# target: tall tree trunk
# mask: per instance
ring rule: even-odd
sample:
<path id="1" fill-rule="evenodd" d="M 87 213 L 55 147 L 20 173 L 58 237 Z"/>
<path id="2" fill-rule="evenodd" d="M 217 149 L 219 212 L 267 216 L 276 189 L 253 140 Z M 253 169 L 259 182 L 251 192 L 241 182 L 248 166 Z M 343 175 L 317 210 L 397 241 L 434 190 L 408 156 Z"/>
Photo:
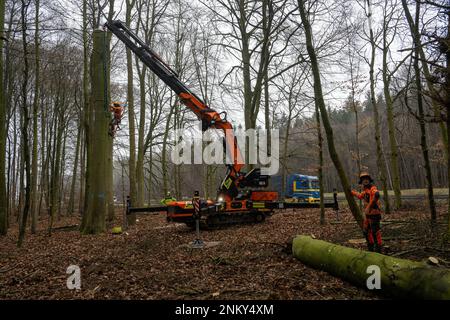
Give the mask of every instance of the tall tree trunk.
<path id="1" fill-rule="evenodd" d="M 73 170 L 72 174 L 70 190 L 68 208 L 68 214 L 73 214 L 74 210 L 75 193 L 75 189 L 77 173 L 79 155 L 80 151 L 80 147 L 82 131 L 82 127 L 81 123 L 79 124 L 76 142 L 75 152 L 75 156 Z"/>
<path id="2" fill-rule="evenodd" d="M 255 129 L 260 107 L 264 78 L 268 81 L 267 72 L 269 63 L 270 47 L 270 36 L 273 29 L 272 23 L 273 17 L 273 4 L 268 0 L 262 0 L 261 4 L 262 18 L 261 16 L 263 28 L 262 33 L 260 57 L 258 66 L 252 66 L 252 54 L 255 52 L 250 48 L 251 44 L 251 40 L 248 22 L 250 18 L 247 6 L 248 2 L 244 0 L 239 0 L 237 4 L 238 26 L 241 37 L 240 42 L 242 65 L 244 103 L 245 123 L 245 129 Z M 245 152 L 245 163 L 249 171 L 254 167 L 250 162 L 249 147 Z M 254 87 L 252 89 L 252 67 L 257 71 L 256 78 Z"/>
<path id="3" fill-rule="evenodd" d="M 417 26 L 414 28 L 414 23 L 406 1 L 402 0 L 402 5 L 412 34 L 415 39 L 415 48 L 422 63 L 422 70 L 428 90 L 432 96 L 437 96 L 436 90 L 433 83 L 431 79 L 430 71 L 427 62 L 426 64 L 427 58 L 424 51 L 423 46 Z M 448 158 L 448 154 L 447 150 L 448 146 L 448 131 L 444 122 L 439 122 L 439 126 L 443 143 L 445 157 Z M 431 102 L 434 115 L 437 119 L 441 118 L 441 111 L 437 102 L 435 99 L 431 99 Z M 420 2 L 416 2 L 416 4 L 420 4 Z"/>
<path id="4" fill-rule="evenodd" d="M 81 145 L 80 154 L 81 152 L 80 161 L 80 169 L 79 188 L 78 211 L 80 215 L 82 215 L 84 207 L 84 197 L 85 179 L 84 177 L 86 169 L 86 146 L 85 141 L 84 124 L 79 124 L 83 126 L 82 134 L 81 139 Z"/>
<path id="5" fill-rule="evenodd" d="M 127 86 L 128 112 L 129 134 L 129 162 L 129 172 L 130 196 L 131 204 L 135 206 L 137 199 L 136 168 L 136 152 L 135 129 L 134 95 L 133 64 L 132 54 L 131 50 L 127 48 L 126 50 L 127 72 Z M 131 26 L 131 14 L 136 0 L 126 0 L 126 25 L 129 29 Z M 128 225 L 133 225 L 137 219 L 135 213 L 127 216 Z"/>
<path id="6" fill-rule="evenodd" d="M 144 204 L 145 191 L 144 176 L 144 160 L 145 148 L 144 144 L 145 130 L 145 123 L 146 89 L 146 73 L 147 69 L 145 65 L 142 65 L 142 68 L 139 73 L 140 100 L 140 114 L 138 134 L 138 148 L 136 164 L 136 171 L 137 193 L 137 206 L 143 206 Z"/>
<path id="7" fill-rule="evenodd" d="M 24 203 L 25 181 L 25 164 L 24 162 L 25 158 L 23 152 L 24 152 L 23 145 L 24 144 L 23 139 L 22 133 L 20 137 L 21 142 L 19 148 L 19 158 L 17 162 L 17 169 L 19 185 L 19 191 L 18 198 L 19 196 L 16 214 L 16 221 L 19 222 L 19 226 L 21 224 L 21 220 L 23 216 L 22 214 L 24 207 Z M 21 106 L 20 115 L 20 130 L 23 130 L 24 123 L 23 118 L 23 110 Z"/>
<path id="8" fill-rule="evenodd" d="M 447 201 L 448 202 L 447 209 L 447 229 L 445 237 L 448 243 L 449 241 L 450 243 L 450 158 L 449 156 L 447 163 L 447 175 L 448 187 L 449 193 Z M 450 132 L 450 103 L 448 102 L 446 107 L 447 111 L 446 121 L 447 131 Z M 448 101 L 450 101 L 450 95 L 449 91 L 447 91 L 447 101 Z M 450 68 L 450 59 L 447 59 L 447 68 Z M 448 144 L 447 147 L 448 154 L 450 154 L 450 144 Z M 447 78 L 448 83 L 450 83 L 450 78 L 448 75 Z M 448 86 L 447 90 L 449 90 L 450 90 L 450 85 L 446 85 Z M 447 56 L 450 56 L 450 54 L 447 53 Z"/>
<path id="9" fill-rule="evenodd" d="M 395 196 L 395 209 L 399 209 L 401 206 L 401 196 L 400 175 L 398 161 L 398 148 L 396 140 L 394 115 L 393 106 L 393 101 L 390 92 L 390 78 L 387 61 L 389 49 L 387 42 L 387 27 L 385 22 L 383 33 L 383 43 L 382 66 L 383 90 L 386 105 L 389 141 L 390 153 L 390 159 L 392 179 L 392 184 Z"/>
<path id="10" fill-rule="evenodd" d="M 448 47 L 450 42 L 450 14 L 447 17 L 447 34 L 446 38 L 447 44 L 447 49 L 445 53 L 446 61 L 446 68 L 444 90 L 444 94 L 445 104 L 444 108 L 446 111 L 446 120 L 447 132 L 450 132 L 450 51 Z M 446 238 L 449 243 L 450 241 L 450 156 L 447 159 L 447 177 L 449 193 L 448 205 L 447 214 L 447 229 Z M 450 144 L 447 144 L 447 151 L 449 155 L 450 155 Z"/>
<path id="11" fill-rule="evenodd" d="M 30 160 L 29 141 L 28 137 L 29 119 L 27 95 L 29 71 L 28 51 L 27 36 L 27 18 L 28 8 L 30 1 L 22 0 L 21 18 L 22 30 L 23 52 L 24 64 L 23 71 L 22 94 L 22 114 L 23 118 L 21 131 L 23 144 L 22 147 L 22 151 L 24 167 L 25 189 L 25 198 L 22 215 L 20 221 L 19 230 L 18 247 L 22 246 L 25 235 L 27 220 L 30 208 L 31 194 L 31 179 Z"/>
<path id="12" fill-rule="evenodd" d="M 32 158 L 32 164 L 31 166 L 32 170 L 31 174 L 32 178 L 31 185 L 31 233 L 36 233 L 37 214 L 38 214 L 37 210 L 38 196 L 37 192 L 38 172 L 38 110 L 39 96 L 40 78 L 39 39 L 39 24 L 40 4 L 40 0 L 35 0 L 35 34 L 34 38 L 35 52 L 35 80 L 34 89 L 33 112 L 33 135 Z"/>
<path id="13" fill-rule="evenodd" d="M 55 112 L 57 113 L 55 126 L 57 126 L 56 131 L 51 168 L 50 187 L 50 203 L 49 201 L 50 209 L 50 221 L 48 229 L 49 236 L 51 234 L 54 222 L 57 217 L 59 202 L 59 196 L 62 191 L 60 188 L 60 168 L 63 138 L 64 123 L 62 110 L 59 109 L 63 107 L 58 103 Z"/>
<path id="14" fill-rule="evenodd" d="M 3 28 L 4 24 L 5 8 L 5 0 L 0 0 L 0 26 L 2 26 L 0 32 L 0 235 L 6 235 L 8 226 L 7 190 L 6 179 L 6 136 L 7 138 L 6 129 L 6 104 L 4 80 L 3 52 L 4 34 Z"/>
<path id="15" fill-rule="evenodd" d="M 107 185 L 108 188 L 107 193 L 107 221 L 111 223 L 114 219 L 115 215 L 114 188 L 114 167 L 113 144 L 113 139 L 108 137 L 108 143 L 109 141 L 108 151 L 107 166 L 108 172 L 106 176 L 108 180 Z M 110 99 L 107 100 L 110 101 Z"/>
<path id="16" fill-rule="evenodd" d="M 82 133 L 83 131 L 80 165 L 80 179 L 79 202 L 79 212 L 82 216 L 85 211 L 85 201 L 84 196 L 87 180 L 85 176 L 86 172 L 85 168 L 87 160 L 87 144 L 89 132 L 88 118 L 89 112 L 89 77 L 88 70 L 89 66 L 88 45 L 88 37 L 87 30 L 88 26 L 87 15 L 87 0 L 83 0 L 82 11 L 82 23 L 83 29 L 82 33 L 83 47 L 83 78 L 82 82 L 83 90 L 83 100 L 80 123 L 83 128 Z"/>
<path id="17" fill-rule="evenodd" d="M 46 105 L 42 104 L 43 106 L 41 114 L 41 146 L 42 144 L 41 153 L 41 161 L 42 165 L 41 170 L 40 196 L 38 214 L 40 214 L 42 206 L 43 201 L 47 207 L 48 205 L 47 197 L 48 193 L 48 178 L 47 171 L 48 173 L 49 152 L 50 146 L 47 142 L 47 132 L 51 126 L 47 124 L 48 111 L 47 102 Z"/>
<path id="18" fill-rule="evenodd" d="M 334 144 L 333 130 L 329 121 L 329 120 L 322 91 L 321 81 L 319 67 L 315 50 L 313 43 L 311 26 L 305 9 L 305 0 L 298 0 L 299 11 L 305 32 L 307 50 L 311 63 L 311 68 L 313 73 L 315 102 L 320 112 L 323 124 L 327 138 L 329 153 L 340 178 L 343 189 L 352 214 L 359 226 L 362 227 L 363 219 L 364 219 L 354 198 L 351 193 L 351 187 Z"/>
<path id="19" fill-rule="evenodd" d="M 166 195 L 169 190 L 168 172 L 167 153 L 167 148 L 169 133 L 171 126 L 171 119 L 173 114 L 173 110 L 177 108 L 178 101 L 174 101 L 174 105 L 171 106 L 169 114 L 168 114 L 166 122 L 164 131 L 162 148 L 161 157 L 162 174 L 163 184 L 163 190 L 164 196 Z"/>
<path id="20" fill-rule="evenodd" d="M 368 8 L 368 17 L 370 37 L 371 53 L 369 73 L 370 77 L 370 100 L 372 105 L 373 111 L 373 115 L 375 131 L 376 153 L 377 165 L 379 173 L 379 177 L 382 184 L 384 205 L 385 209 L 385 213 L 390 214 L 390 205 L 387 182 L 386 163 L 384 159 L 383 150 L 381 142 L 381 138 L 379 118 L 378 107 L 375 94 L 375 78 L 374 74 L 375 58 L 376 46 L 372 26 L 372 19 L 371 0 L 367 0 Z"/>
<path id="21" fill-rule="evenodd" d="M 89 173 L 87 169 L 91 160 L 89 156 L 91 153 L 89 149 L 92 147 L 90 141 L 92 134 L 92 129 L 90 116 L 92 107 L 89 98 L 90 94 L 89 87 L 89 62 L 88 45 L 89 47 L 88 38 L 88 19 L 87 12 L 88 0 L 83 0 L 83 13 L 82 11 L 83 19 L 83 95 L 84 109 L 83 113 L 84 127 L 84 133 L 85 137 L 84 139 L 85 151 L 84 149 L 85 157 L 85 164 L 86 170 L 83 171 L 84 175 L 84 191 L 81 195 L 83 202 L 83 206 L 80 206 L 80 212 L 83 216 L 86 211 L 88 202 L 86 196 L 84 195 L 89 194 Z"/>
<path id="22" fill-rule="evenodd" d="M 324 164 L 323 155 L 323 141 L 321 125 L 320 120 L 320 112 L 318 107 L 316 103 L 315 109 L 318 140 L 318 157 L 319 161 L 318 174 L 319 183 L 320 199 L 320 224 L 323 225 L 325 224 L 325 215 L 324 194 L 323 171 L 323 162 Z"/>
<path id="23" fill-rule="evenodd" d="M 93 51 L 91 61 L 91 85 L 90 108 L 91 112 L 90 117 L 90 127 L 92 127 L 92 136 L 88 143 L 92 144 L 88 148 L 88 164 L 87 171 L 89 191 L 85 196 L 87 200 L 87 209 L 83 216 L 81 227 L 82 234 L 94 234 L 104 232 L 106 228 L 105 221 L 108 208 L 108 192 L 109 188 L 108 184 L 110 180 L 108 176 L 111 172 L 108 168 L 108 161 L 110 144 L 108 131 L 110 119 L 106 92 L 108 63 L 109 44 L 106 32 L 99 30 L 94 30 L 93 35 Z"/>
<path id="24" fill-rule="evenodd" d="M 64 180 L 65 182 L 65 171 L 64 169 L 66 165 L 66 153 L 67 131 L 67 124 L 66 121 L 63 125 L 63 140 L 61 152 L 61 160 L 59 166 L 59 177 L 58 186 L 60 191 L 58 197 L 58 204 L 57 217 L 58 221 L 60 220 L 62 213 L 62 209 L 64 208 L 66 196 L 65 185 Z"/>
<path id="25" fill-rule="evenodd" d="M 153 196 L 152 192 L 152 188 L 153 170 L 153 155 L 151 151 L 149 154 L 149 169 L 148 167 L 149 172 L 149 176 L 148 185 L 149 183 L 148 192 L 148 201 L 149 207 L 151 204 L 152 196 Z"/>
<path id="26" fill-rule="evenodd" d="M 289 104 L 289 108 L 287 122 L 285 130 L 284 140 L 283 153 L 283 159 L 282 172 L 281 183 L 282 199 L 284 199 L 286 195 L 286 178 L 288 171 L 288 145 L 290 132 L 291 128 L 292 116 L 292 109 L 293 109 Z M 290 98 L 292 94 L 290 91 L 289 96 Z"/>
<path id="27" fill-rule="evenodd" d="M 114 192 L 114 188 L 113 173 L 114 169 L 113 150 L 113 139 L 108 133 L 107 140 L 108 144 L 107 157 L 107 171 L 106 175 L 107 183 L 107 188 L 106 192 L 107 200 L 107 214 L 106 219 L 110 222 L 114 220 L 115 213 Z M 107 31 L 106 36 L 106 43 L 104 47 L 109 49 L 106 52 L 106 57 L 107 61 L 104 66 L 104 70 L 106 81 L 104 90 L 106 99 L 105 106 L 108 111 L 111 98 L 110 82 L 111 74 L 110 69 L 111 61 L 110 42 L 111 44 L 112 33 Z M 115 0 L 108 0 L 109 5 L 108 16 L 108 21 L 112 21 L 114 16 L 114 8 Z M 108 114 L 109 120 L 111 122 L 111 113 Z"/>
<path id="28" fill-rule="evenodd" d="M 431 216 L 431 220 L 435 222 L 437 218 L 436 209 L 433 192 L 433 185 L 431 172 L 431 168 L 429 156 L 428 147 L 426 135 L 426 129 L 424 115 L 421 84 L 420 73 L 418 62 L 419 57 L 416 49 L 416 55 L 414 58 L 415 79 L 417 94 L 419 118 L 421 137 L 421 141 L 420 143 L 424 160 L 424 166 L 426 175 L 427 185 L 428 201 L 430 209 Z"/>
<path id="29" fill-rule="evenodd" d="M 268 68 L 266 66 L 264 74 L 264 108 L 265 122 L 265 126 L 267 137 L 267 143 L 266 148 L 267 148 L 266 152 L 269 157 L 271 156 L 271 137 L 270 110 L 269 87 L 269 83 Z M 267 11 L 267 7 L 266 3 L 263 3 L 263 28 L 265 32 L 269 32 L 268 27 Z"/>
<path id="30" fill-rule="evenodd" d="M 431 221 L 435 222 L 437 217 L 433 191 L 433 184 L 431 170 L 426 133 L 425 117 L 424 113 L 423 102 L 422 85 L 419 64 L 420 55 L 419 48 L 421 45 L 419 29 L 420 13 L 420 2 L 416 2 L 415 22 L 413 22 L 411 14 L 407 5 L 406 0 L 402 0 L 402 4 L 408 21 L 412 38 L 413 38 L 414 50 L 413 64 L 415 76 L 415 84 L 417 95 L 417 101 L 420 131 L 421 133 L 420 143 L 424 161 L 424 166 L 427 183 L 428 202 L 429 204 L 431 216 Z M 407 99 L 407 92 L 405 95 L 405 99 Z"/>

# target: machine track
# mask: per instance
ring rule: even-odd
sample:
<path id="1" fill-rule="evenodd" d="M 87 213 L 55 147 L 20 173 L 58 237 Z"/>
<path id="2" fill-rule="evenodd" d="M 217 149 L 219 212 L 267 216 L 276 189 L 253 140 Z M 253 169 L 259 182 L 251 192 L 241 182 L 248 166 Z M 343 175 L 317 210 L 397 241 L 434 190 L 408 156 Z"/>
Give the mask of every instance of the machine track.
<path id="1" fill-rule="evenodd" d="M 209 214 L 201 216 L 200 221 L 200 228 L 208 230 L 218 229 L 233 225 L 244 224 L 261 223 L 265 221 L 266 217 L 272 215 L 272 212 L 251 212 L 246 211 L 242 212 L 224 213 Z M 193 220 L 184 223 L 190 228 L 195 229 L 195 220 Z"/>

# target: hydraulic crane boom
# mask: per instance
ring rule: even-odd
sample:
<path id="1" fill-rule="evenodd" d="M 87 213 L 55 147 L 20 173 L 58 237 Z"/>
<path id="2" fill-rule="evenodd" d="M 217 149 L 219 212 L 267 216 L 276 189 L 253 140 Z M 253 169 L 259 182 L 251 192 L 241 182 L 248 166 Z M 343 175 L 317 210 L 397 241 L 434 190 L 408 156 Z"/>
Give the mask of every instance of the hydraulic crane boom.
<path id="1" fill-rule="evenodd" d="M 240 173 L 243 166 L 243 160 L 234 135 L 231 123 L 227 121 L 226 112 L 219 113 L 209 107 L 179 79 L 177 73 L 172 69 L 149 47 L 135 34 L 120 21 L 109 21 L 104 25 L 125 44 L 131 51 L 138 56 L 143 63 L 177 94 L 181 102 L 193 112 L 195 113 L 202 122 L 202 130 L 205 131 L 210 128 L 223 129 L 225 136 L 226 144 L 229 154 L 232 158 L 232 164 L 228 165 L 228 171 L 226 176 L 222 183 L 219 192 L 230 200 L 238 195 L 239 182 L 244 179 L 244 175 Z"/>
<path id="2" fill-rule="evenodd" d="M 217 201 L 208 200 L 203 202 L 201 210 L 202 214 L 194 214 L 193 201 L 174 201 L 166 204 L 163 208 L 159 207 L 133 208 L 128 200 L 127 205 L 127 213 L 146 212 L 157 212 L 165 209 L 167 213 L 167 221 L 182 222 L 193 228 L 199 221 L 207 227 L 212 227 L 234 223 L 251 222 L 263 222 L 266 216 L 270 216 L 275 209 L 297 207 L 317 207 L 319 204 L 309 203 L 287 203 L 278 201 L 278 192 L 261 189 L 268 186 L 269 176 L 261 174 L 261 170 L 257 168 L 253 169 L 247 173 L 241 172 L 244 164 L 231 123 L 227 121 L 226 112 L 219 113 L 208 106 L 180 80 L 176 72 L 167 64 L 135 34 L 120 21 L 109 21 L 104 25 L 115 35 L 153 72 L 176 93 L 182 103 L 195 114 L 202 122 L 202 131 L 214 128 L 223 130 L 228 154 L 232 158 L 232 163 L 227 165 L 227 173 L 219 188 Z M 336 198 L 334 202 L 326 205 L 338 208 Z"/>

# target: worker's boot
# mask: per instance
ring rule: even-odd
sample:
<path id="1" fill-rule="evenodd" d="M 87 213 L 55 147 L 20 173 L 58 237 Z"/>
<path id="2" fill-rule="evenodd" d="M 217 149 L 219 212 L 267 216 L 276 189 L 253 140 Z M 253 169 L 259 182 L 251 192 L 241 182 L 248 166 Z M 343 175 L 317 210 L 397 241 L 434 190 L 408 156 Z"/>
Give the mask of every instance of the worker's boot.
<path id="1" fill-rule="evenodd" d="M 369 244 L 367 244 L 368 250 L 368 251 L 373 252 L 374 250 L 374 244 L 367 243 Z"/>
<path id="2" fill-rule="evenodd" d="M 375 247 L 375 252 L 380 253 L 382 253 L 382 245 L 376 244 Z"/>

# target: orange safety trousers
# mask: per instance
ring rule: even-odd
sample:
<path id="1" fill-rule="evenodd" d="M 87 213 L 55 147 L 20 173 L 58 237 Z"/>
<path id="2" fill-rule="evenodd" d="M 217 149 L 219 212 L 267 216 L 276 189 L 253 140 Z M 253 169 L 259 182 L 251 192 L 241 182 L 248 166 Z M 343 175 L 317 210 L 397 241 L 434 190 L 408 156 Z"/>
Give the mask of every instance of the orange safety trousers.
<path id="1" fill-rule="evenodd" d="M 381 219 L 381 215 L 368 215 L 364 220 L 363 227 L 363 231 L 366 238 L 368 244 L 369 250 L 373 250 L 373 246 L 381 247 L 382 244 L 381 227 L 380 223 Z"/>

